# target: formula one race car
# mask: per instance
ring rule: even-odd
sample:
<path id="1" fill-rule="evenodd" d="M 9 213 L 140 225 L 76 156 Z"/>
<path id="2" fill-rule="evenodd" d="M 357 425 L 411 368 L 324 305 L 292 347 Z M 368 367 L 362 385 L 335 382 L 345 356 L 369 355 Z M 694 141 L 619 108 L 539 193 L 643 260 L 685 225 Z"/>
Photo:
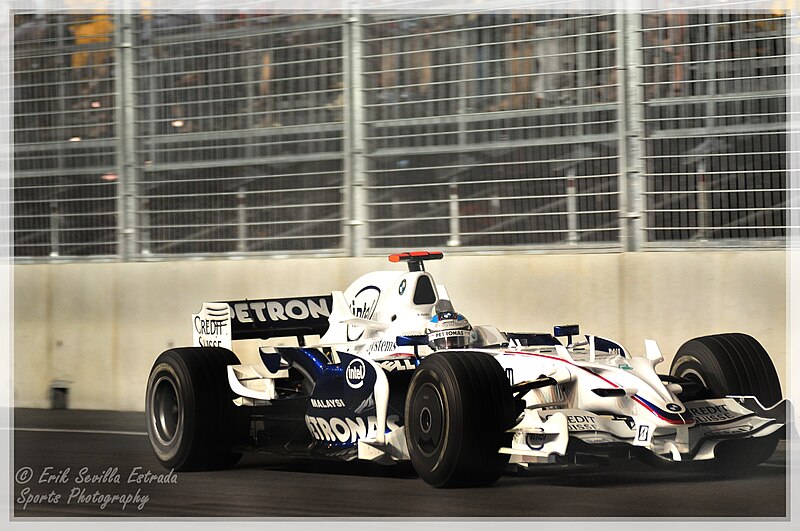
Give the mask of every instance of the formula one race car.
<path id="1" fill-rule="evenodd" d="M 146 388 L 147 429 L 152 447 L 163 466 L 177 470 L 215 469 L 234 465 L 245 451 L 262 451 L 350 460 L 359 459 L 389 464 L 407 460 L 427 483 L 437 487 L 490 485 L 509 467 L 577 463 L 589 458 L 638 457 L 654 463 L 706 462 L 741 471 L 771 457 L 786 423 L 786 405 L 772 361 L 761 345 L 748 335 L 733 333 L 694 338 L 679 348 L 668 375 L 654 370 L 663 358 L 655 341 L 646 341 L 644 356 L 633 355 L 617 342 L 591 335 L 580 335 L 578 326 L 556 326 L 553 334 L 502 332 L 494 326 L 473 326 L 455 310 L 446 291 L 424 268 L 425 262 L 443 258 L 439 252 L 409 252 L 389 256 L 390 262 L 406 262 L 409 270 L 379 271 L 364 275 L 343 292 L 319 296 L 206 303 L 193 319 L 194 347 L 168 349 L 155 360 Z M 232 340 L 297 337 L 298 346 L 258 346 L 260 363 L 242 364 L 232 350 Z M 315 345 L 305 344 L 309 336 L 320 336 Z"/>

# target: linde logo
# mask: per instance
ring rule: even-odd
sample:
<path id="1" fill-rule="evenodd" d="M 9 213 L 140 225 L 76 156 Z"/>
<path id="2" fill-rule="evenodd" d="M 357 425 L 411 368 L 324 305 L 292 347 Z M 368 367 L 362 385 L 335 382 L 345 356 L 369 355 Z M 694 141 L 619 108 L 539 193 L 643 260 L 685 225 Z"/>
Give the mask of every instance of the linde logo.
<path id="1" fill-rule="evenodd" d="M 350 310 L 354 317 L 368 320 L 372 319 L 381 293 L 379 288 L 375 286 L 368 286 L 361 289 L 349 303 Z M 355 341 L 361 338 L 364 332 L 362 327 L 352 325 L 348 325 L 347 330 L 347 337 L 348 341 Z"/>
<path id="2" fill-rule="evenodd" d="M 303 320 L 310 318 L 330 317 L 330 312 L 326 298 L 301 299 L 294 299 L 286 301 L 276 300 L 249 301 L 232 304 L 233 314 L 240 323 L 251 323 L 255 320 L 261 322 L 272 322 L 294 320 Z"/>
<path id="3" fill-rule="evenodd" d="M 366 319 L 371 319 L 374 313 L 377 303 L 377 297 L 372 300 L 364 300 L 363 297 L 361 299 L 357 298 L 351 302 L 351 311 L 355 317 Z"/>
<path id="4" fill-rule="evenodd" d="M 360 359 L 352 359 L 346 368 L 345 375 L 347 384 L 353 389 L 360 389 L 364 384 L 364 380 L 366 376 L 366 367 L 364 361 Z"/>

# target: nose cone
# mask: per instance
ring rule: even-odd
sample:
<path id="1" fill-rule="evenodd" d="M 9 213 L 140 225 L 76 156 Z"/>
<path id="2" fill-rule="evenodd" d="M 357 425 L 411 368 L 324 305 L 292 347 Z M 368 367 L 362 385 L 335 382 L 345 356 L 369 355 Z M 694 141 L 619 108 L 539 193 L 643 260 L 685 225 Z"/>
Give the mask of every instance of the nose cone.
<path id="1" fill-rule="evenodd" d="M 625 387 L 634 387 L 638 390 L 632 399 L 639 407 L 643 409 L 642 414 L 649 413 L 655 417 L 654 421 L 662 426 L 690 425 L 694 423 L 691 415 L 673 392 L 666 387 L 654 369 L 650 360 L 644 357 L 634 357 L 628 361 L 633 369 L 633 371 L 624 371 L 625 375 L 620 377 L 626 380 Z"/>
<path id="2" fill-rule="evenodd" d="M 671 426 L 690 425 L 694 424 L 694 420 L 691 415 L 682 404 L 676 401 L 666 401 L 656 398 L 649 401 L 647 395 L 650 393 L 640 392 L 632 398 L 641 407 L 661 421 L 659 424 L 663 426 Z"/>

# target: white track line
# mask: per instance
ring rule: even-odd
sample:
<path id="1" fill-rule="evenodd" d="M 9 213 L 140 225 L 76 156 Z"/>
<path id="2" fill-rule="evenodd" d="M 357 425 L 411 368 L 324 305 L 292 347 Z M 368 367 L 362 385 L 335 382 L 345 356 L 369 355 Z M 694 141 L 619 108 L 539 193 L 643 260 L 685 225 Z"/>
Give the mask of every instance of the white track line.
<path id="1" fill-rule="evenodd" d="M 15 427 L 12 431 L 31 432 L 69 433 L 86 434 L 98 434 L 121 435 L 143 436 L 147 436 L 146 432 L 123 431 L 103 430 L 91 430 L 69 429 L 36 428 L 21 428 Z"/>

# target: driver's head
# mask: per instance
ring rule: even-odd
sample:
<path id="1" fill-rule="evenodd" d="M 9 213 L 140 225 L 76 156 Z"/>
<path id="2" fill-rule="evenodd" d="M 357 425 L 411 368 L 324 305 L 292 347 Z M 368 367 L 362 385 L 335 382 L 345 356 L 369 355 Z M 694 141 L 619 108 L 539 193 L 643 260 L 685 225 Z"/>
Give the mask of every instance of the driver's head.
<path id="1" fill-rule="evenodd" d="M 440 310 L 437 308 L 429 323 L 427 328 L 428 344 L 433 350 L 452 349 L 459 349 L 466 348 L 471 344 L 472 328 L 467 319 L 462 315 L 450 309 Z"/>

